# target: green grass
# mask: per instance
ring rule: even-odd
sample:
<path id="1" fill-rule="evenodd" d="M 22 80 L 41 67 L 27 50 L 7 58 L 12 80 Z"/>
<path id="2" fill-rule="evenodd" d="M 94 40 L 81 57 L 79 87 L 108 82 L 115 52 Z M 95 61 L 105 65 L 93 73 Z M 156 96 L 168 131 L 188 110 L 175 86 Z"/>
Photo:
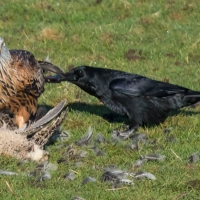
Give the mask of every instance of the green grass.
<path id="1" fill-rule="evenodd" d="M 148 0 L 104 0 L 100 1 L 92 0 L 45 1 L 33 0 L 9 0 L 0 2 L 0 34 L 5 40 L 8 49 L 25 49 L 31 51 L 37 59 L 44 59 L 48 54 L 52 62 L 67 71 L 69 66 L 75 66 L 83 64 L 122 70 L 147 76 L 159 80 L 164 80 L 196 90 L 200 90 L 199 64 L 200 60 L 200 4 L 199 0 L 166 0 Z M 106 157 L 96 157 L 90 149 L 82 167 L 78 168 L 74 166 L 74 161 L 64 164 L 59 164 L 57 172 L 52 173 L 52 179 L 38 184 L 34 179 L 22 175 L 16 176 L 0 176 L 0 199 L 70 199 L 77 194 L 88 200 L 99 199 L 150 199 L 162 200 L 167 199 L 199 199 L 200 182 L 192 180 L 199 180 L 200 163 L 188 164 L 188 156 L 199 150 L 200 142 L 199 132 L 200 128 L 200 107 L 195 109 L 187 108 L 177 115 L 171 116 L 161 125 L 150 128 L 140 128 L 139 132 L 146 132 L 151 140 L 157 140 L 157 145 L 141 145 L 138 152 L 127 148 L 122 144 L 113 144 L 107 143 L 100 146 L 106 153 Z M 88 95 L 72 84 L 65 82 L 59 84 L 47 84 L 45 92 L 39 99 L 39 103 L 53 106 L 66 97 L 69 107 L 69 113 L 62 126 L 72 134 L 70 141 L 66 142 L 66 146 L 72 143 L 86 132 L 90 124 L 94 129 L 94 133 L 102 133 L 106 138 L 110 139 L 112 130 L 124 124 L 120 122 L 110 123 L 103 119 L 102 115 L 108 111 L 97 99 Z M 132 163 L 138 159 L 140 154 L 144 155 L 148 153 L 160 153 L 166 155 L 166 160 L 162 162 L 150 162 L 144 165 L 141 169 L 153 173 L 158 179 L 154 181 L 147 180 L 136 181 L 134 186 L 126 186 L 119 190 L 111 191 L 106 189 L 112 188 L 109 184 L 100 182 L 100 176 L 104 172 L 92 169 L 97 165 L 102 167 L 108 164 L 115 164 L 121 169 L 131 170 Z M 18 172 L 25 172 L 30 171 L 35 167 L 34 163 L 19 165 L 17 160 L 4 157 L 0 157 L 0 168 Z M 60 143 L 58 142 L 48 147 L 51 156 L 50 161 L 55 162 L 67 148 L 55 149 Z M 178 139 L 172 143 L 165 141 L 163 131 L 167 127 L 172 127 L 171 134 Z M 82 179 L 87 176 L 97 177 L 97 182 L 79 187 Z M 75 180 L 71 182 L 64 180 L 63 176 L 70 170 L 76 171 L 77 175 Z M 127 53 L 131 48 L 138 52 L 137 57 L 129 55 L 133 60 L 127 59 Z M 7 184 L 12 188 L 12 193 Z M 142 52 L 141 58 L 139 52 Z"/>

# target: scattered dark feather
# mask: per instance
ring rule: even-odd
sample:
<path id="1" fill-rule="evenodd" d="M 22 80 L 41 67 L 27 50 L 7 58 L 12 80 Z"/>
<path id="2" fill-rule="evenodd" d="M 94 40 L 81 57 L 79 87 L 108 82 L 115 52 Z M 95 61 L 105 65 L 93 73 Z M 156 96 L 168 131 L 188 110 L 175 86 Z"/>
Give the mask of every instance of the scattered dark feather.
<path id="1" fill-rule="evenodd" d="M 85 199 L 79 196 L 76 196 L 71 199 L 72 200 L 85 200 Z"/>
<path id="2" fill-rule="evenodd" d="M 128 130 L 122 132 L 118 130 L 114 130 L 112 136 L 113 139 L 117 141 L 128 139 L 133 134 L 134 130 L 130 129 L 126 129 Z"/>
<path id="3" fill-rule="evenodd" d="M 173 128 L 171 127 L 167 128 L 166 127 L 163 131 L 164 134 L 169 134 Z"/>
<path id="4" fill-rule="evenodd" d="M 17 175 L 19 174 L 11 171 L 4 170 L 0 170 L 0 174 L 3 175 Z"/>
<path id="5" fill-rule="evenodd" d="M 58 164 L 63 163 L 67 164 L 68 163 L 68 159 L 66 158 L 61 158 L 57 160 L 57 162 Z"/>
<path id="6" fill-rule="evenodd" d="M 43 181 L 51 179 L 51 175 L 50 172 L 53 171 L 57 170 L 57 166 L 58 168 L 57 164 L 48 162 L 46 162 L 44 163 L 36 166 L 36 167 L 34 171 L 29 173 L 29 175 L 37 178 L 40 182 Z"/>
<path id="7" fill-rule="evenodd" d="M 149 161 L 164 161 L 166 157 L 165 155 L 157 154 L 148 154 L 146 155 L 145 155 L 143 159 L 145 159 Z"/>
<path id="8" fill-rule="evenodd" d="M 98 146 L 95 146 L 91 148 L 94 150 L 94 151 L 97 157 L 98 156 L 104 156 L 105 154 L 105 152 L 97 147 Z"/>
<path id="9" fill-rule="evenodd" d="M 106 143 L 107 142 L 106 138 L 101 134 L 99 133 L 96 135 L 95 142 L 101 144 L 102 143 Z"/>
<path id="10" fill-rule="evenodd" d="M 139 167 L 143 165 L 146 161 L 146 159 L 143 159 L 141 158 L 137 160 L 132 166 L 132 167 L 136 168 L 134 167 Z"/>
<path id="11" fill-rule="evenodd" d="M 190 163 L 195 163 L 199 161 L 199 154 L 200 153 L 196 152 L 194 153 L 190 156 L 189 157 L 188 159 Z"/>
<path id="12" fill-rule="evenodd" d="M 146 133 L 137 133 L 139 134 L 134 134 L 129 137 L 133 140 L 131 141 L 135 142 L 146 143 L 148 139 L 148 137 Z"/>
<path id="13" fill-rule="evenodd" d="M 107 169 L 103 174 L 100 179 L 100 180 L 104 182 L 104 181 L 109 182 L 117 181 L 119 179 L 123 179 L 127 177 L 127 172 L 123 171 L 124 170 L 114 169 Z"/>
<path id="14" fill-rule="evenodd" d="M 135 174 L 133 174 L 133 178 L 137 179 L 141 179 L 146 178 L 152 180 L 156 180 L 156 178 L 152 173 L 148 172 L 139 172 Z"/>
<path id="15" fill-rule="evenodd" d="M 39 180 L 42 182 L 43 181 L 52 179 L 51 178 L 51 174 L 47 171 L 43 173 L 42 174 L 42 175 Z"/>
<path id="16" fill-rule="evenodd" d="M 57 141 L 68 141 L 70 138 L 70 133 L 66 130 L 61 130 L 63 131 L 58 130 L 56 131 L 55 132 L 50 138 L 48 144 L 52 144 L 56 142 Z"/>
<path id="17" fill-rule="evenodd" d="M 75 174 L 72 170 L 71 172 L 69 172 L 65 175 L 63 177 L 64 179 L 73 181 L 75 178 Z"/>
<path id="18" fill-rule="evenodd" d="M 87 145 L 91 142 L 93 133 L 93 129 L 90 127 L 89 126 L 88 132 L 84 137 L 74 143 L 79 146 Z"/>
<path id="19" fill-rule="evenodd" d="M 84 185 L 90 182 L 96 182 L 96 179 L 92 177 L 88 176 L 89 177 L 84 178 L 81 184 Z"/>
<path id="20" fill-rule="evenodd" d="M 79 161 L 79 162 L 74 163 L 75 167 L 79 167 L 83 166 L 83 162 Z"/>

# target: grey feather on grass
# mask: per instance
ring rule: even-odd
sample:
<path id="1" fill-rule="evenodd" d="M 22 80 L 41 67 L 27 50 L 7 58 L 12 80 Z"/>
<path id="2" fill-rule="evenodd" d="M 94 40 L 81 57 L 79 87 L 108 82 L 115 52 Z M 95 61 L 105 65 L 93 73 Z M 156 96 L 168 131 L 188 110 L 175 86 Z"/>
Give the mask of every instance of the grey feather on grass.
<path id="1" fill-rule="evenodd" d="M 4 170 L 0 170 L 0 175 L 17 175 L 19 174 L 11 171 Z"/>
<path id="2" fill-rule="evenodd" d="M 190 163 L 195 163 L 199 161 L 199 154 L 200 153 L 196 152 L 194 153 L 190 156 L 189 157 L 188 159 Z"/>
<path id="3" fill-rule="evenodd" d="M 71 172 L 69 172 L 63 176 L 64 179 L 73 181 L 75 178 L 75 174 L 72 170 Z"/>
<path id="4" fill-rule="evenodd" d="M 89 177 L 84 178 L 82 181 L 81 185 L 84 185 L 90 182 L 96 182 L 96 179 L 92 177 L 88 176 Z"/>
<path id="5" fill-rule="evenodd" d="M 75 142 L 76 145 L 80 146 L 87 145 L 91 142 L 93 133 L 93 128 L 90 126 L 88 129 L 88 131 L 82 138 Z"/>

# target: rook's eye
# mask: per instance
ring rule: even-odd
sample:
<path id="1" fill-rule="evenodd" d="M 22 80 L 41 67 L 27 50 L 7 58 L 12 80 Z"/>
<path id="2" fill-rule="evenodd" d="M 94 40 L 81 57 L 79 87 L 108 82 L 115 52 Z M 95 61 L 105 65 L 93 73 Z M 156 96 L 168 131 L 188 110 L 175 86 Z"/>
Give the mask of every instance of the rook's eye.
<path id="1" fill-rule="evenodd" d="M 83 72 L 80 70 L 78 70 L 78 74 L 79 76 L 83 76 Z"/>

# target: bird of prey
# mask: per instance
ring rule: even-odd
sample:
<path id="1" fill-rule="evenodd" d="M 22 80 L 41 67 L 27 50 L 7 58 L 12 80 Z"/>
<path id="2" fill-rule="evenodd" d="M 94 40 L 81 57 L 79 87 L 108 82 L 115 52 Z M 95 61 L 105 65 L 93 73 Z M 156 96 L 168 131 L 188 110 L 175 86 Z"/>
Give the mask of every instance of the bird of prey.
<path id="1" fill-rule="evenodd" d="M 7 110 L 14 115 L 14 121 L 18 126 L 20 128 L 27 122 L 31 115 L 35 115 L 37 108 L 37 100 L 38 98 L 44 90 L 45 79 L 43 74 L 43 70 L 51 71 L 57 73 L 62 74 L 62 70 L 52 64 L 48 62 L 42 61 L 37 61 L 32 53 L 24 50 L 8 50 L 4 42 L 4 38 L 0 38 L 0 100 L 0 110 Z"/>
<path id="2" fill-rule="evenodd" d="M 23 160 L 32 160 L 40 162 L 44 161 L 48 159 L 48 152 L 42 149 L 52 135 L 58 128 L 67 114 L 67 109 L 63 109 L 65 105 L 66 101 L 62 100 L 57 106 L 52 109 L 44 116 L 23 130 L 21 129 L 15 129 L 15 126 L 12 121 L 8 114 L 4 113 L 0 113 L 0 155 L 8 155 Z"/>
<path id="3" fill-rule="evenodd" d="M 49 82 L 56 80 L 57 81 L 68 81 L 76 85 L 86 92 L 96 97 L 101 101 L 110 109 L 115 112 L 122 115 L 126 115 L 129 117 L 130 123 L 129 129 L 122 133 L 129 133 L 133 130 L 137 129 L 139 125 L 153 125 L 164 121 L 169 115 L 170 111 L 194 104 L 200 100 L 200 92 L 191 90 L 190 89 L 168 83 L 155 80 L 139 75 L 116 70 L 101 68 L 96 68 L 88 66 L 81 66 L 74 68 L 65 74 L 65 79 L 58 75 L 54 77 L 49 77 Z"/>

